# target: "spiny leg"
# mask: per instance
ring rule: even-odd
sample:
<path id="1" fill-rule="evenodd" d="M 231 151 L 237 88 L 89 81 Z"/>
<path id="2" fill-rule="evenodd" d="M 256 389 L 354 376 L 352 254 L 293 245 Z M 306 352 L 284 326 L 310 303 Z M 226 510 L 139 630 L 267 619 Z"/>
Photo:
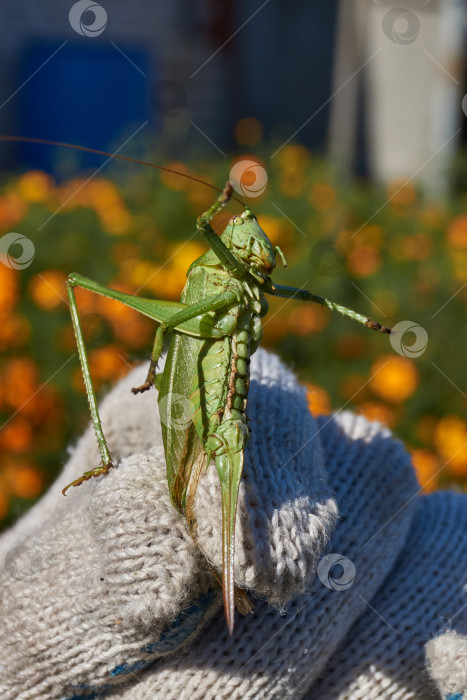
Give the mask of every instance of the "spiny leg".
<path id="1" fill-rule="evenodd" d="M 197 319 L 196 316 L 203 313 L 203 309 L 191 307 L 180 303 L 161 300 L 136 297 L 104 286 L 76 273 L 71 273 L 66 281 L 71 313 L 86 390 L 90 407 L 92 421 L 97 439 L 102 462 L 100 466 L 86 472 L 63 489 L 63 494 L 70 486 L 77 486 L 95 476 L 107 473 L 113 465 L 109 449 L 105 439 L 97 407 L 97 402 L 90 373 L 88 360 L 74 291 L 74 287 L 79 287 L 105 297 L 118 301 L 160 323 L 177 318 L 179 323 L 184 319 L 189 321 L 186 327 L 182 325 L 178 330 L 203 337 L 211 337 L 209 333 L 211 317 Z M 230 303 L 236 299 L 235 294 L 227 293 L 220 302 L 220 294 L 205 301 L 206 310 L 214 309 L 221 305 Z M 162 334 L 156 337 L 156 353 L 162 350 Z"/>
<path id="2" fill-rule="evenodd" d="M 164 334 L 191 319 L 206 313 L 229 305 L 233 303 L 237 300 L 237 295 L 233 292 L 228 291 L 217 295 L 213 295 L 209 297 L 183 309 L 165 321 L 158 327 L 151 355 L 151 359 L 148 374 L 145 383 L 139 387 L 133 388 L 132 391 L 135 394 L 141 393 L 151 388 L 154 383 L 158 361 L 162 352 Z"/>
<path id="3" fill-rule="evenodd" d="M 233 189 L 232 183 L 228 181 L 226 184 L 222 193 L 210 208 L 197 218 L 197 229 L 206 240 L 210 247 L 216 254 L 224 268 L 229 271 L 232 275 L 241 277 L 247 274 L 248 268 L 230 251 L 222 240 L 217 235 L 211 227 L 210 222 L 214 215 L 226 205 L 232 195 Z"/>
<path id="4" fill-rule="evenodd" d="M 334 310 L 341 314 L 366 326 L 373 330 L 376 330 L 386 334 L 392 334 L 390 328 L 372 320 L 364 315 L 360 314 L 349 308 L 331 301 L 323 297 L 314 294 L 304 289 L 299 289 L 282 285 L 272 284 L 264 290 L 268 293 L 277 297 L 310 301 L 317 303 L 328 308 L 332 311 Z"/>
<path id="5" fill-rule="evenodd" d="M 77 345 L 80 362 L 87 395 L 91 414 L 91 419 L 96 436 L 101 457 L 102 464 L 98 467 L 86 472 L 65 487 L 61 492 L 65 495 L 68 488 L 72 486 L 77 486 L 93 477 L 107 473 L 113 465 L 109 449 L 105 439 L 97 406 L 97 402 L 90 373 L 89 364 L 74 291 L 72 282 L 67 281 L 67 289 L 71 314 Z"/>

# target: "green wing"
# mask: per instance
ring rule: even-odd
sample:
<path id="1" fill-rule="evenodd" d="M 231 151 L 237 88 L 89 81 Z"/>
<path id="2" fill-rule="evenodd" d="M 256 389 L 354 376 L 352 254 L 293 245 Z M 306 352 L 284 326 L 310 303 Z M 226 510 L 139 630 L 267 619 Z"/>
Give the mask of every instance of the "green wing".
<path id="1" fill-rule="evenodd" d="M 198 370 L 200 351 L 204 343 L 208 341 L 191 337 L 174 331 L 168 353 L 159 391 L 159 408 L 166 460 L 169 489 L 173 504 L 184 513 L 186 493 L 192 474 L 198 479 L 202 467 L 206 464 L 207 456 L 197 434 L 191 417 L 192 409 L 190 401 L 190 394 L 193 376 Z"/>

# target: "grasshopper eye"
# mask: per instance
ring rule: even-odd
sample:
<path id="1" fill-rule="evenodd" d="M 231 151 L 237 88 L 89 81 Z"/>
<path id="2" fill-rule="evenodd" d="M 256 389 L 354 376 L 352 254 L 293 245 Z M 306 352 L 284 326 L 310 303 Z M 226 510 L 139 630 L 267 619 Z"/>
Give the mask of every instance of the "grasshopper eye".
<path id="1" fill-rule="evenodd" d="M 239 216 L 238 216 L 234 218 L 233 223 L 239 225 L 237 224 L 242 224 L 243 222 L 242 218 Z"/>

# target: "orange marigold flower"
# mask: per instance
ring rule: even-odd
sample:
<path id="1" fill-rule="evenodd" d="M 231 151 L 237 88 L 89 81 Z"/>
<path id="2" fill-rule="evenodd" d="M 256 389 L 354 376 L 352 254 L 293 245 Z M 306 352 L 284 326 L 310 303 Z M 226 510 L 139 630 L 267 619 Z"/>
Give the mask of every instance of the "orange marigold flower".
<path id="1" fill-rule="evenodd" d="M 9 192 L 0 197 L 0 228 L 4 230 L 8 230 L 22 220 L 28 210 L 28 203 L 23 200 L 16 192 Z"/>
<path id="2" fill-rule="evenodd" d="M 279 151 L 277 155 L 277 161 L 282 168 L 290 170 L 297 169 L 301 169 L 308 164 L 311 159 L 311 155 L 309 150 L 306 147 L 299 144 L 289 144 Z"/>
<path id="3" fill-rule="evenodd" d="M 30 335 L 30 324 L 24 317 L 18 314 L 2 314 L 0 309 L 0 350 L 4 350 L 8 348 L 21 347 L 28 339 Z"/>
<path id="4" fill-rule="evenodd" d="M 392 355 L 384 355 L 377 359 L 373 365 L 371 370 L 372 376 L 370 383 L 372 390 L 384 399 L 388 401 L 396 403 L 403 402 L 414 393 L 418 383 L 418 373 L 412 360 L 405 357 L 396 357 Z"/>
<path id="5" fill-rule="evenodd" d="M 188 186 L 189 180 L 176 174 L 163 171 L 161 171 L 160 178 L 165 187 L 178 191 L 184 190 Z M 175 161 L 167 164 L 167 168 L 176 171 L 188 174 L 189 170 L 185 164 L 181 162 Z"/>
<path id="6" fill-rule="evenodd" d="M 193 241 L 189 241 L 185 243 L 174 245 L 169 253 L 169 257 L 171 258 L 169 265 L 175 271 L 182 273 L 184 277 L 186 277 L 186 273 L 191 263 L 199 257 L 206 251 L 206 247 L 201 244 L 201 243 Z"/>
<path id="7" fill-rule="evenodd" d="M 443 212 L 439 209 L 437 205 L 429 205 L 421 212 L 420 217 L 422 223 L 434 228 L 437 227 L 441 227 L 443 222 Z"/>
<path id="8" fill-rule="evenodd" d="M 388 193 L 391 204 L 398 206 L 406 206 L 411 204 L 414 202 L 416 195 L 414 186 L 411 181 L 403 179 L 397 179 L 388 185 Z"/>
<path id="9" fill-rule="evenodd" d="M 286 171 L 280 181 L 280 188 L 284 195 L 288 197 L 298 197 L 304 192 L 305 180 L 301 171 Z"/>
<path id="10" fill-rule="evenodd" d="M 148 284 L 148 289 L 157 297 L 165 298 L 169 300 L 179 300 L 183 288 L 186 281 L 186 278 L 179 272 L 169 269 L 161 268 Z"/>
<path id="11" fill-rule="evenodd" d="M 27 358 L 14 358 L 7 364 L 3 374 L 3 385 L 5 402 L 11 407 L 18 410 L 33 395 L 37 388 L 38 376 L 38 370 L 36 364 L 31 360 Z"/>
<path id="12" fill-rule="evenodd" d="M 306 384 L 307 392 L 308 407 L 314 416 L 330 414 L 331 410 L 330 398 L 327 392 L 320 386 L 309 383 Z"/>
<path id="13" fill-rule="evenodd" d="M 26 419 L 21 416 L 17 415 L 10 420 L 2 429 L 0 432 L 0 445 L 6 450 L 10 450 L 13 452 L 24 452 L 32 448 L 33 442 L 33 432 L 30 424 Z"/>
<path id="14" fill-rule="evenodd" d="M 287 323 L 290 330 L 299 335 L 305 336 L 312 332 L 320 331 L 328 324 L 328 317 L 323 307 L 308 305 L 302 305 L 291 310 L 288 316 Z"/>
<path id="15" fill-rule="evenodd" d="M 12 309 L 18 299 L 18 286 L 20 271 L 12 269 L 0 263 L 0 311 L 4 313 L 8 310 Z"/>
<path id="16" fill-rule="evenodd" d="M 280 245 L 284 251 L 287 246 L 293 239 L 293 233 L 287 222 L 281 218 L 264 215 L 257 216 L 259 225 L 267 235 L 273 245 Z"/>
<path id="17" fill-rule="evenodd" d="M 127 366 L 124 357 L 124 351 L 120 348 L 114 345 L 108 345 L 103 347 L 93 349 L 89 354 L 89 360 L 91 376 L 97 380 L 106 381 L 119 377 L 125 374 L 127 370 Z"/>
<path id="18" fill-rule="evenodd" d="M 34 276 L 29 283 L 29 293 L 38 307 L 49 310 L 54 309 L 62 303 L 66 303 L 66 276 L 61 271 L 55 270 L 48 270 Z"/>
<path id="19" fill-rule="evenodd" d="M 447 231 L 447 237 L 449 242 L 454 248 L 461 249 L 467 248 L 467 215 L 460 215 L 453 220 L 450 224 Z"/>
<path id="20" fill-rule="evenodd" d="M 100 295 L 97 300 L 96 312 L 100 314 L 104 317 L 112 324 L 116 338 L 123 341 L 130 348 L 139 348 L 144 346 L 148 343 L 155 332 L 154 322 L 129 307 Z M 127 286 L 117 282 L 111 282 L 110 285 L 113 289 L 126 292 L 130 292 Z"/>
<path id="21" fill-rule="evenodd" d="M 355 276 L 362 277 L 368 276 L 373 274 L 381 267 L 381 259 L 379 251 L 375 248 L 371 246 L 361 246 L 356 248 L 348 254 L 347 265 L 350 273 Z"/>
<path id="22" fill-rule="evenodd" d="M 402 248 L 404 258 L 410 260 L 425 260 L 430 256 L 432 249 L 432 241 L 430 237 L 427 233 L 421 232 L 405 237 Z"/>
<path id="23" fill-rule="evenodd" d="M 335 190 L 332 186 L 324 182 L 318 182 L 313 185 L 310 193 L 309 200 L 310 202 L 317 211 L 323 212 L 329 210 L 334 205 L 336 198 Z"/>
<path id="24" fill-rule="evenodd" d="M 447 462 L 446 469 L 457 476 L 467 476 L 467 423 L 461 418 L 455 415 L 448 415 L 440 420 L 435 430 L 435 444 L 442 458 Z"/>
<path id="25" fill-rule="evenodd" d="M 115 235 L 122 235 L 129 229 L 131 222 L 131 218 L 129 212 L 123 207 L 115 205 L 113 208 L 106 210 L 99 210 L 99 216 L 103 226 L 108 233 Z"/>
<path id="26" fill-rule="evenodd" d="M 26 173 L 19 178 L 17 185 L 18 194 L 25 200 L 34 203 L 47 201 L 54 187 L 54 182 L 52 177 L 43 171 L 35 170 Z"/>
<path id="27" fill-rule="evenodd" d="M 200 207 L 209 207 L 212 203 L 213 197 L 213 193 L 211 189 L 203 184 L 195 181 L 188 180 L 187 191 L 187 197 L 190 203 L 194 205 L 194 209 L 198 212 Z M 210 180 L 204 176 L 197 176 L 204 181 L 210 183 Z M 178 179 L 184 179 L 183 177 Z"/>
<path id="28" fill-rule="evenodd" d="M 465 282 L 467 279 L 467 250 L 456 250 L 452 251 L 453 271 L 454 277 L 461 282 Z"/>
<path id="29" fill-rule="evenodd" d="M 364 245 L 379 248 L 381 245 L 383 232 L 381 226 L 377 225 L 365 225 L 363 228 L 357 229 L 354 233 L 350 232 L 341 232 L 342 235 L 347 234 L 347 238 L 350 234 L 350 242 L 355 247 Z"/>
<path id="30" fill-rule="evenodd" d="M 43 476 L 38 467 L 29 465 L 11 465 L 7 471 L 7 478 L 9 482 L 12 493 L 19 498 L 30 499 L 37 497 L 41 493 L 43 486 Z"/>
<path id="31" fill-rule="evenodd" d="M 436 476 L 439 470 L 439 462 L 436 456 L 427 450 L 413 449 L 411 452 L 412 460 L 417 476 L 419 482 L 422 487 L 424 492 L 428 493 L 436 490 L 437 485 Z"/>

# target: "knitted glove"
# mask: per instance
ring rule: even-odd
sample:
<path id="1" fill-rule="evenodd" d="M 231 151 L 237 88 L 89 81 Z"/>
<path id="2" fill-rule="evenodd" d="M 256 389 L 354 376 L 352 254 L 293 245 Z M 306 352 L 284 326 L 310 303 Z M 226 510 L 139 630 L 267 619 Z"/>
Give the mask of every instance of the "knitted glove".
<path id="1" fill-rule="evenodd" d="M 5 563 L 1 581 L 5 621 L 0 646 L 3 669 L 0 690 L 1 698 L 74 697 L 106 689 L 111 683 L 121 683 L 159 656 L 174 652 L 193 638 L 216 611 L 222 620 L 221 597 L 203 556 L 188 533 L 185 522 L 170 502 L 155 391 L 134 398 L 129 389 L 142 383 L 147 368 L 141 367 L 120 383 L 103 402 L 101 414 L 108 442 L 119 465 L 104 477 L 94 479 L 62 496 L 61 487 L 99 461 L 93 430 L 88 428 L 60 477 L 47 494 L 13 530 L 2 538 L 0 551 Z M 313 438 L 317 428 L 308 412 L 304 392 L 276 358 L 260 351 L 253 358 L 248 413 L 253 427 L 247 451 L 237 517 L 235 571 L 236 584 L 276 604 L 285 604 L 309 583 L 336 519 L 337 509 L 326 481 L 321 451 Z M 213 566 L 222 569 L 220 484 L 213 464 L 199 483 L 195 507 L 198 547 Z"/>
<path id="2" fill-rule="evenodd" d="M 426 646 L 427 665 L 430 673 L 437 685 L 442 696 L 446 700 L 467 700 L 467 635 L 462 636 L 452 630 L 430 641 Z"/>
<path id="3" fill-rule="evenodd" d="M 387 430 L 348 413 L 320 418 L 316 424 L 308 414 L 303 395 L 290 373 L 272 356 L 260 350 L 253 356 L 249 407 L 252 429 L 247 451 L 237 534 L 236 581 L 256 593 L 255 614 L 237 618 L 233 639 L 228 635 L 218 594 L 212 588 L 205 561 L 188 536 L 183 522 L 169 503 L 153 393 L 137 400 L 127 392 L 141 377 L 132 375 L 104 401 L 105 428 L 114 452 L 123 458 L 117 470 L 74 491 L 64 500 L 58 484 L 0 543 L 5 562 L 3 583 L 5 631 L 0 637 L 2 698 L 98 697 L 107 690 L 107 697 L 137 700 L 291 699 L 364 700 L 421 700 L 449 693 L 457 700 L 462 690 L 462 637 L 454 638 L 452 654 L 429 655 L 429 668 L 424 667 L 425 644 L 451 627 L 465 634 L 465 572 L 467 568 L 467 512 L 465 496 L 438 493 L 422 498 L 407 453 Z M 220 567 L 217 533 L 221 497 L 211 467 L 198 489 L 197 516 L 203 523 L 201 548 L 212 563 Z M 60 486 L 97 461 L 93 436 L 87 431 L 60 479 Z M 325 545 L 335 519 L 337 501 L 340 519 L 329 544 Z M 455 659 L 455 672 L 446 684 L 446 667 Z"/>

